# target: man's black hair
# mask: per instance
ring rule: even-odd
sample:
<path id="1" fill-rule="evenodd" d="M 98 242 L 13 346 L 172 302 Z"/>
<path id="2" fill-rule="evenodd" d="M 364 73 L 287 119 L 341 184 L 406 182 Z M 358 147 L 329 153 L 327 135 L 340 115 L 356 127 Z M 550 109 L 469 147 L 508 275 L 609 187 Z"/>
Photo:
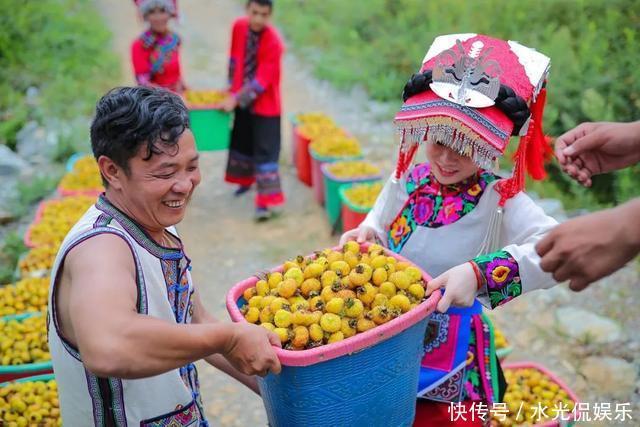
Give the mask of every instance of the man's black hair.
<path id="1" fill-rule="evenodd" d="M 98 101 L 90 132 L 92 151 L 96 159 L 103 155 L 109 158 L 127 173 L 129 173 L 129 160 L 137 154 L 142 146 L 146 147 L 145 161 L 173 146 L 177 152 L 177 144 L 180 136 L 189 126 L 189 117 L 187 108 L 179 96 L 164 89 L 143 87 L 119 87 L 111 90 Z"/>
<path id="2" fill-rule="evenodd" d="M 247 8 L 251 3 L 255 3 L 262 6 L 269 6 L 272 11 L 274 6 L 274 1 L 272 0 L 248 0 L 247 3 Z"/>

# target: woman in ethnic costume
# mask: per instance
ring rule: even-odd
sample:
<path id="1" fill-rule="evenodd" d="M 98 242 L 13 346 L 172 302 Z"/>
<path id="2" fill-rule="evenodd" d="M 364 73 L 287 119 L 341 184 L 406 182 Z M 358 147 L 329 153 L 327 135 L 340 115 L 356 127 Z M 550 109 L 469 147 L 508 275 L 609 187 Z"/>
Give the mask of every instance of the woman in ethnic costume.
<path id="1" fill-rule="evenodd" d="M 457 34 L 437 37 L 425 57 L 419 73 L 410 78 L 403 93 L 404 104 L 394 119 L 401 144 L 397 169 L 385 186 L 373 209 L 358 229 L 346 232 L 342 239 L 377 240 L 414 262 L 435 278 L 428 285 L 428 292 L 447 289 L 430 319 L 425 337 L 425 352 L 421 365 L 415 426 L 483 425 L 478 416 L 471 420 L 472 404 L 482 401 L 486 409 L 503 398 L 505 383 L 496 357 L 491 325 L 481 307 L 495 308 L 526 292 L 556 285 L 552 277 L 541 270 L 534 246 L 556 223 L 523 192 L 525 168 L 536 180 L 544 177 L 543 159 L 550 149 L 542 132 L 542 112 L 545 100 L 545 85 L 550 58 L 515 42 L 499 40 L 477 34 Z M 512 135 L 522 136 L 516 156 L 513 177 L 504 180 L 492 172 L 497 159 L 502 156 Z M 428 162 L 409 167 L 420 145 L 425 145 Z M 466 408 L 466 419 L 453 422 L 452 405 Z"/>
<path id="2" fill-rule="evenodd" d="M 132 62 L 136 81 L 139 85 L 161 87 L 168 89 L 179 94 L 183 92 L 186 88 L 182 78 L 179 51 L 181 43 L 180 37 L 169 29 L 169 20 L 176 15 L 175 1 L 169 0 L 142 0 L 138 2 L 140 12 L 148 24 L 148 28 L 134 41 L 131 48 Z"/>

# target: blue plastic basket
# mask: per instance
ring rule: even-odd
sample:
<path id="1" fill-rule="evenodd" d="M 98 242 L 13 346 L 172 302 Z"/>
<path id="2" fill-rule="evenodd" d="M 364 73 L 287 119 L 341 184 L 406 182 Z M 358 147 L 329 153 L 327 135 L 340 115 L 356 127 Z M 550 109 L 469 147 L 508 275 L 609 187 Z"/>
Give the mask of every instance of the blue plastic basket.
<path id="1" fill-rule="evenodd" d="M 378 344 L 355 353 L 339 357 L 325 362 L 303 367 L 282 366 L 282 372 L 278 375 L 270 374 L 263 378 L 257 378 L 271 427 L 304 426 L 371 426 L 411 426 L 414 421 L 419 367 L 423 351 L 422 345 L 427 323 L 424 319 L 397 335 Z"/>

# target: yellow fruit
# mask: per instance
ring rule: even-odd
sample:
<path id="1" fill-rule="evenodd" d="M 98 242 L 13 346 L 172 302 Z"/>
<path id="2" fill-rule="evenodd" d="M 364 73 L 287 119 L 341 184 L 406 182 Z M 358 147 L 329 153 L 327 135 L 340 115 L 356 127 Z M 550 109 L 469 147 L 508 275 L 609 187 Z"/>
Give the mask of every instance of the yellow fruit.
<path id="1" fill-rule="evenodd" d="M 413 283 L 417 282 L 422 279 L 422 274 L 418 268 L 413 266 L 410 266 L 406 268 L 405 267 L 404 272 L 409 276 L 409 280 Z"/>
<path id="2" fill-rule="evenodd" d="M 335 261 L 330 264 L 330 269 L 334 271 L 341 277 L 345 277 L 349 274 L 350 270 L 349 264 L 347 263 L 343 260 L 337 260 L 339 261 Z"/>
<path id="3" fill-rule="evenodd" d="M 344 335 L 342 331 L 338 331 L 336 332 L 331 334 L 328 339 L 327 342 L 329 344 L 337 342 L 344 340 Z"/>
<path id="4" fill-rule="evenodd" d="M 261 308 L 263 297 L 261 296 L 255 296 L 251 298 L 248 303 L 249 305 L 249 307 Z"/>
<path id="5" fill-rule="evenodd" d="M 379 255 L 374 257 L 371 261 L 371 266 L 374 270 L 376 269 L 383 268 L 387 263 L 387 257 L 383 255 Z"/>
<path id="6" fill-rule="evenodd" d="M 342 298 L 336 297 L 335 297 L 326 303 L 325 307 L 325 311 L 328 313 L 338 314 L 341 313 L 344 308 L 345 304 L 345 302 Z"/>
<path id="7" fill-rule="evenodd" d="M 372 209 L 382 189 L 382 185 L 379 181 L 375 183 L 368 183 L 356 184 L 345 190 L 345 196 L 351 205 L 354 205 L 362 209 Z"/>
<path id="8" fill-rule="evenodd" d="M 386 306 L 387 303 L 388 305 L 388 298 L 385 294 L 379 293 L 375 295 L 373 303 L 371 304 L 372 308 L 378 306 Z"/>
<path id="9" fill-rule="evenodd" d="M 260 312 L 259 319 L 261 323 L 274 323 L 274 314 L 270 309 L 269 307 L 264 307 Z"/>
<path id="10" fill-rule="evenodd" d="M 410 285 L 408 289 L 407 289 L 410 295 L 419 301 L 423 299 L 425 295 L 425 290 L 424 286 L 418 283 L 413 283 L 415 284 Z"/>
<path id="11" fill-rule="evenodd" d="M 354 291 L 350 289 L 342 289 L 336 292 L 336 297 L 346 300 L 350 298 L 355 298 L 357 297 L 355 291 Z"/>
<path id="12" fill-rule="evenodd" d="M 270 331 L 274 331 L 275 327 L 275 325 L 271 323 L 262 323 L 259 325 Z"/>
<path id="13" fill-rule="evenodd" d="M 357 298 L 361 300 L 365 305 L 370 305 L 373 301 L 378 291 L 376 287 L 369 283 L 368 283 L 363 286 L 357 289 Z"/>
<path id="14" fill-rule="evenodd" d="M 320 292 L 322 288 L 320 281 L 316 278 L 307 278 L 302 284 L 300 288 L 302 295 L 306 297 L 310 296 L 311 292 Z"/>
<path id="15" fill-rule="evenodd" d="M 388 304 L 389 308 L 396 308 L 400 309 L 402 313 L 404 313 L 410 310 L 410 306 L 411 302 L 407 296 L 398 294 L 390 298 Z"/>
<path id="16" fill-rule="evenodd" d="M 274 323 L 277 327 L 282 328 L 286 328 L 290 326 L 292 322 L 292 313 L 286 310 L 282 309 L 280 309 L 275 313 L 274 318 Z"/>
<path id="17" fill-rule="evenodd" d="M 357 319 L 357 327 L 356 327 L 358 332 L 364 332 L 375 327 L 376 325 L 372 320 L 368 319 L 365 317 Z"/>
<path id="18" fill-rule="evenodd" d="M 343 334 L 344 338 L 348 338 L 357 334 L 357 319 L 353 319 L 343 318 L 342 321 L 341 331 Z"/>
<path id="19" fill-rule="evenodd" d="M 267 282 L 268 282 L 270 289 L 275 289 L 279 283 L 283 281 L 283 276 L 281 272 L 273 272 L 268 274 Z"/>
<path id="20" fill-rule="evenodd" d="M 348 276 L 351 283 L 352 287 L 358 287 L 363 285 L 371 279 L 372 275 L 372 267 L 366 264 L 360 263 L 354 269 L 350 271 L 349 276 Z"/>
<path id="21" fill-rule="evenodd" d="M 375 324 L 380 325 L 385 323 L 392 319 L 388 308 L 384 306 L 374 306 L 368 314 L 370 318 Z"/>
<path id="22" fill-rule="evenodd" d="M 348 264 L 351 269 L 355 268 L 358 263 L 360 262 L 360 258 L 359 254 L 355 254 L 351 252 L 345 252 L 344 255 L 344 261 Z"/>
<path id="23" fill-rule="evenodd" d="M 309 151 L 324 157 L 348 157 L 361 155 L 361 148 L 359 143 L 356 139 L 349 137 L 342 132 L 334 132 L 320 135 L 309 144 Z"/>
<path id="24" fill-rule="evenodd" d="M 257 295 L 262 296 L 266 296 L 269 292 L 270 288 L 268 283 L 264 280 L 260 280 L 255 284 Z"/>
<path id="25" fill-rule="evenodd" d="M 380 173 L 380 169 L 371 163 L 364 161 L 339 161 L 333 163 L 328 166 L 328 169 L 334 176 L 342 178 L 352 178 L 369 177 Z"/>
<path id="26" fill-rule="evenodd" d="M 283 270 L 285 273 L 290 269 L 295 268 L 299 268 L 298 262 L 290 260 L 288 261 L 286 261 L 283 265 Z"/>
<path id="27" fill-rule="evenodd" d="M 325 332 L 332 333 L 339 331 L 341 328 L 341 320 L 339 316 L 335 314 L 331 313 L 325 313 L 321 318 L 320 325 Z"/>
<path id="28" fill-rule="evenodd" d="M 358 299 L 350 298 L 345 301 L 345 315 L 352 318 L 357 318 L 364 312 L 364 307 L 362 301 Z"/>
<path id="29" fill-rule="evenodd" d="M 329 264 L 330 265 L 335 262 L 343 260 L 344 258 L 343 253 L 331 250 L 327 253 L 326 257 Z"/>
<path id="30" fill-rule="evenodd" d="M 309 309 L 312 311 L 320 310 L 320 311 L 324 310 L 324 301 L 321 296 L 317 296 L 312 298 L 309 300 Z"/>
<path id="31" fill-rule="evenodd" d="M 372 282 L 377 286 L 379 286 L 386 281 L 387 281 L 388 277 L 387 271 L 384 267 L 379 267 L 374 270 L 372 276 Z"/>
<path id="32" fill-rule="evenodd" d="M 291 278 L 287 278 L 280 283 L 279 283 L 277 288 L 279 296 L 285 298 L 289 298 L 294 295 L 298 288 L 298 284 L 296 280 Z"/>
<path id="33" fill-rule="evenodd" d="M 258 308 L 254 307 L 249 307 L 245 315 L 245 319 L 250 323 L 256 323 L 260 318 L 260 311 Z"/>
<path id="34" fill-rule="evenodd" d="M 277 297 L 272 300 L 268 307 L 270 308 L 271 312 L 275 313 L 276 312 L 281 309 L 291 310 L 290 309 L 290 305 L 288 300 L 282 297 Z"/>
<path id="35" fill-rule="evenodd" d="M 285 281 L 288 279 L 294 279 L 297 285 L 301 285 L 304 280 L 304 275 L 302 271 L 299 267 L 294 267 L 292 268 L 291 268 L 285 272 L 284 277 Z"/>
<path id="36" fill-rule="evenodd" d="M 336 272 L 332 270 L 327 270 L 322 274 L 321 279 L 321 284 L 323 287 L 332 286 L 335 281 L 339 279 L 339 278 Z"/>
<path id="37" fill-rule="evenodd" d="M 379 288 L 379 292 L 389 298 L 393 297 L 397 292 L 397 288 L 395 284 L 389 281 L 382 283 Z"/>
<path id="38" fill-rule="evenodd" d="M 407 268 L 411 266 L 412 265 L 405 261 L 401 261 L 396 263 L 396 271 L 403 271 Z"/>
<path id="39" fill-rule="evenodd" d="M 329 263 L 326 257 L 323 256 L 319 256 L 315 261 L 315 263 L 319 264 L 323 269 L 323 272 L 327 270 L 329 266 Z"/>
<path id="40" fill-rule="evenodd" d="M 277 334 L 280 339 L 281 343 L 283 344 L 287 343 L 290 339 L 291 337 L 290 332 L 288 329 L 284 328 L 276 328 L 272 331 Z"/>
<path id="41" fill-rule="evenodd" d="M 269 296 L 261 297 L 260 304 L 259 308 L 261 309 L 270 305 L 276 298 L 275 296 L 267 295 Z"/>
<path id="42" fill-rule="evenodd" d="M 324 269 L 323 265 L 314 262 L 314 263 L 309 264 L 304 270 L 303 274 L 305 279 L 316 278 L 320 277 L 324 270 Z"/>
<path id="43" fill-rule="evenodd" d="M 343 247 L 344 253 L 349 252 L 356 255 L 360 253 L 360 246 L 357 242 L 353 241 L 348 241 Z"/>
<path id="44" fill-rule="evenodd" d="M 403 290 L 408 288 L 411 283 L 408 275 L 403 271 L 395 271 L 397 272 L 391 274 L 389 277 L 389 281 L 396 285 L 397 288 Z"/>
<path id="45" fill-rule="evenodd" d="M 309 303 L 304 297 L 300 296 L 295 296 L 288 299 L 290 306 L 292 311 L 303 309 L 308 309 L 309 307 Z"/>
<path id="46" fill-rule="evenodd" d="M 309 330 L 304 326 L 298 326 L 293 329 L 293 334 L 292 343 L 295 348 L 302 349 L 309 343 Z"/>
<path id="47" fill-rule="evenodd" d="M 323 340 L 324 332 L 319 324 L 315 323 L 309 326 L 309 335 L 311 340 L 314 341 L 319 341 Z"/>
<path id="48" fill-rule="evenodd" d="M 250 287 L 243 292 L 243 296 L 246 301 L 248 301 L 253 297 L 257 295 L 257 291 L 256 291 L 255 287 Z"/>
<path id="49" fill-rule="evenodd" d="M 325 303 L 325 304 L 333 298 L 336 297 L 335 290 L 334 292 L 332 286 L 327 286 L 322 289 L 320 296 Z"/>
<path id="50" fill-rule="evenodd" d="M 375 244 L 371 244 L 368 249 L 369 254 L 376 253 L 384 253 L 384 249 L 381 245 L 377 244 L 373 243 Z"/>

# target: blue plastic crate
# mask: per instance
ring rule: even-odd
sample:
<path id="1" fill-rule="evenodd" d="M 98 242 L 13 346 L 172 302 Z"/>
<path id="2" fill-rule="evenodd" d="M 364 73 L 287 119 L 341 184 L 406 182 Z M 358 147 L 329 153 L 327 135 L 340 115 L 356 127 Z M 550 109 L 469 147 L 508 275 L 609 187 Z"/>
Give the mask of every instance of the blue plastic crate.
<path id="1" fill-rule="evenodd" d="M 282 366 L 282 372 L 278 375 L 270 374 L 258 381 L 271 427 L 306 426 L 341 426 L 394 427 L 411 426 L 414 421 L 419 367 L 423 352 L 423 341 L 427 323 L 424 319 L 395 336 L 361 351 L 324 362 L 304 367 Z"/>

